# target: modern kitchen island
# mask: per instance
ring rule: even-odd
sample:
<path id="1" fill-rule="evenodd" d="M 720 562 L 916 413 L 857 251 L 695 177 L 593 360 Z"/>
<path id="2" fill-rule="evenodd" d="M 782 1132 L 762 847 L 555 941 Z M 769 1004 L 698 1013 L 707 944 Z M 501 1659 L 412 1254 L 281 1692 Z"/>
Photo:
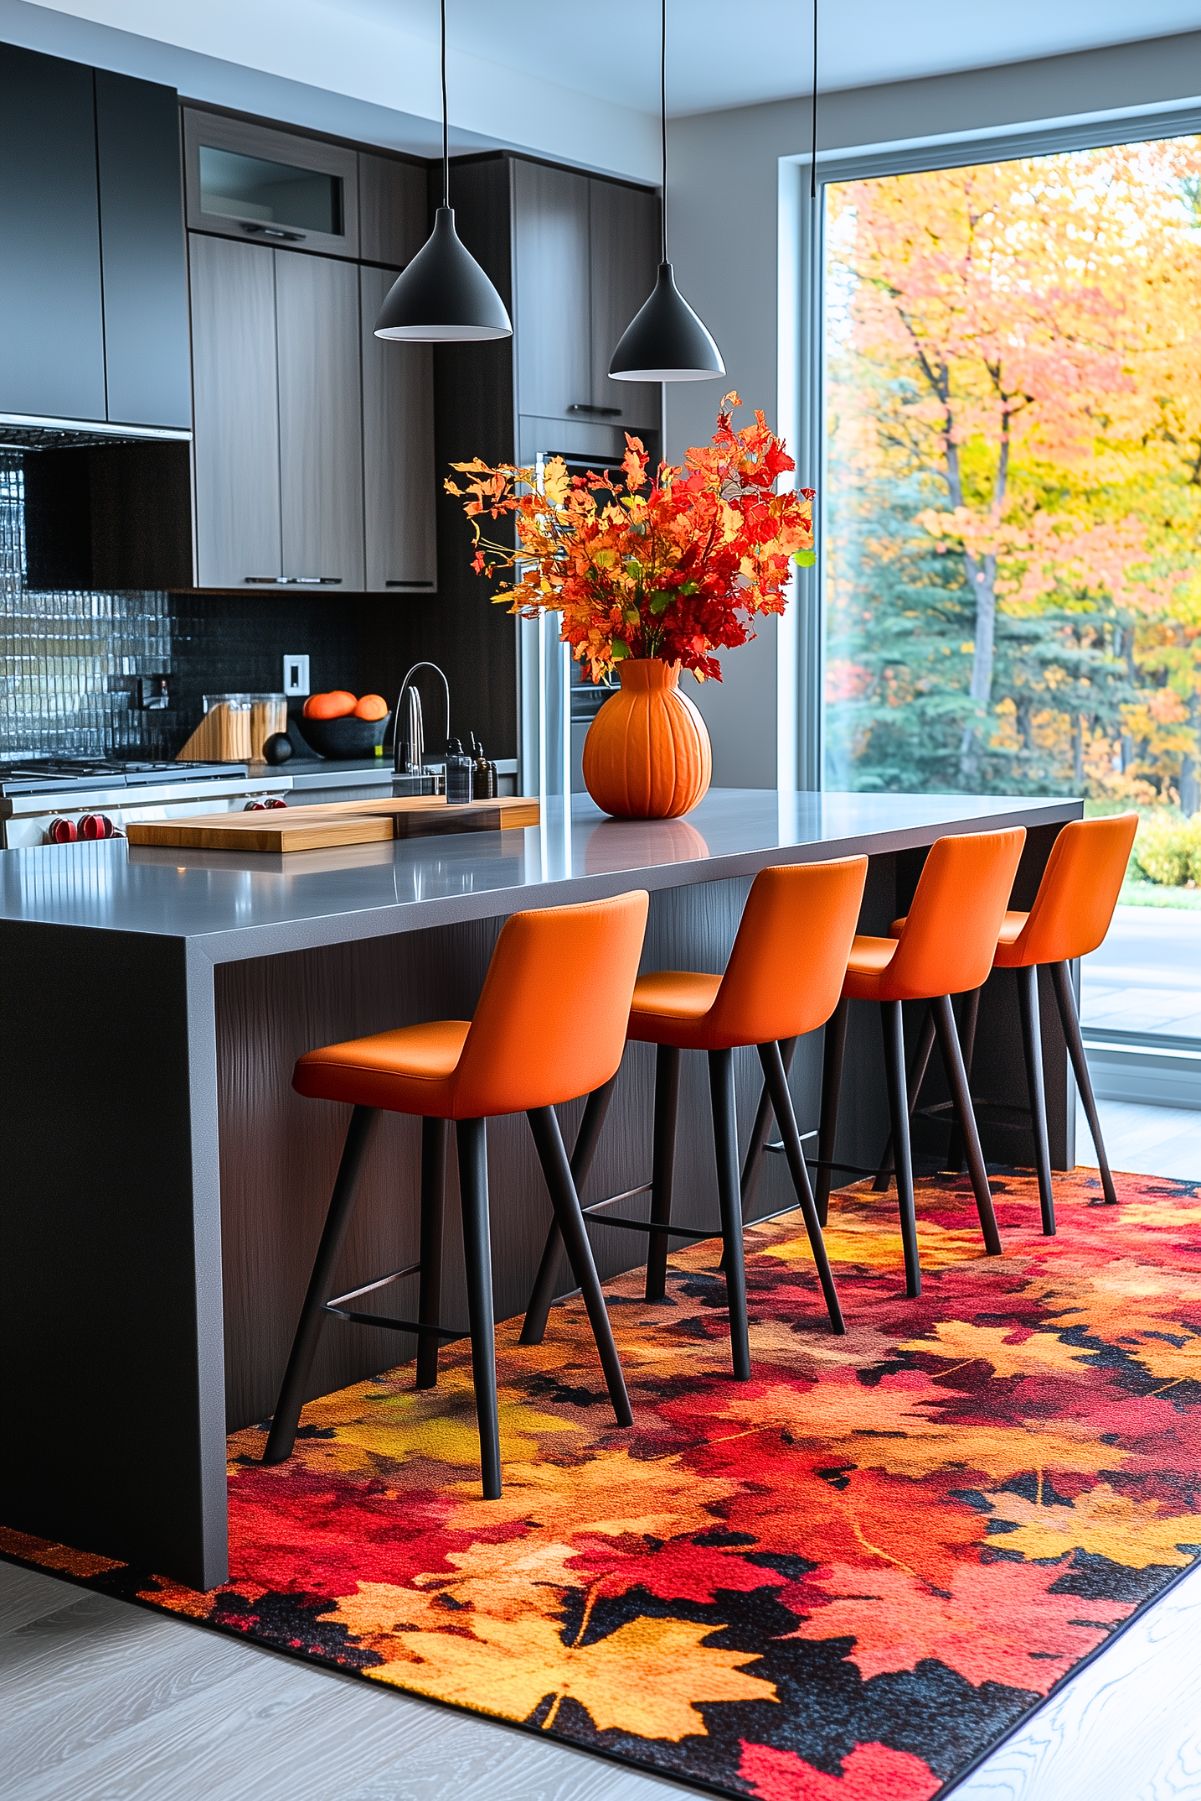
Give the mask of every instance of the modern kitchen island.
<path id="1" fill-rule="evenodd" d="M 8 1441 L 0 1523 L 208 1588 L 226 1578 L 226 1433 L 269 1414 L 290 1343 L 345 1126 L 345 1109 L 298 1099 L 289 1085 L 296 1055 L 317 1045 L 431 1017 L 470 1015 L 499 925 L 512 911 L 650 888 L 652 905 L 643 966 L 723 967 L 749 881 L 762 866 L 870 854 L 863 929 L 880 932 L 909 902 L 926 847 L 941 835 L 1023 823 L 1029 833 L 1014 904 L 1028 904 L 1058 828 L 1083 810 L 1075 800 L 714 790 L 686 820 L 609 821 L 583 796 L 544 804 L 540 826 L 279 857 L 130 848 L 120 841 L 7 852 L 0 860 L 0 1110 L 5 1150 L 0 1240 L 4 1287 L 0 1356 Z M 498 1120 L 489 1137 L 497 1317 L 521 1311 L 536 1269 L 550 1212 L 524 1119 Z M 417 1122 L 391 1117 L 381 1130 L 343 1262 L 346 1286 L 413 1258 L 417 1231 Z M 628 1054 L 586 1198 L 637 1185 L 650 1173 L 652 1054 L 636 1045 Z M 873 1165 L 887 1130 L 879 1029 L 870 1009 L 853 1009 L 837 1156 L 851 1165 Z M 987 989 L 976 1058 L 976 1091 L 1018 1109 L 1026 1102 L 1016 1001 L 1003 977 Z M 686 1226 L 717 1222 L 703 1069 L 684 1068 L 676 1210 Z M 313 1370 L 313 1392 L 325 1392 L 400 1362 L 413 1348 L 390 1332 L 330 1324 Z M 1060 1168 L 1074 1161 L 1070 1074 L 1054 1006 L 1042 1008 L 1052 1158 Z M 791 1077 L 802 1131 L 816 1122 L 821 1035 L 799 1046 Z M 777 1212 L 793 1198 L 782 1160 L 765 1155 L 747 1216 Z M 456 1208 L 448 1208 L 444 1321 L 464 1318 Z M 602 1276 L 633 1265 L 645 1248 L 639 1236 L 609 1231 L 594 1240 Z M 756 1058 L 739 1060 L 739 1113 L 744 1143 L 760 1089 Z M 988 1155 L 1028 1162 L 1025 1131 L 994 1135 L 981 1120 Z"/>

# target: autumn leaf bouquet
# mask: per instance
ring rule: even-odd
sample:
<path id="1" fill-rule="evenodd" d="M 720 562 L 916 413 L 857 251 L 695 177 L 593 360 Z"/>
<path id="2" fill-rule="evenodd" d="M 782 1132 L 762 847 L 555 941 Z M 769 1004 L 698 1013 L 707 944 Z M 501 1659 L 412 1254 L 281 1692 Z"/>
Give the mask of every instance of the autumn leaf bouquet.
<path id="1" fill-rule="evenodd" d="M 698 679 L 721 678 L 716 652 L 743 644 L 752 636 L 755 616 L 783 612 L 792 563 L 812 560 L 812 490 L 776 492 L 777 480 L 796 466 L 759 411 L 750 425 L 735 430 L 731 409 L 742 404 L 735 393 L 723 400 L 711 443 L 687 451 L 681 467 L 662 462 L 652 473 L 642 441 L 628 435 L 621 470 L 570 476 L 561 457 L 550 458 L 542 469 L 474 461 L 452 465 L 462 482 L 448 478 L 445 490 L 461 499 L 474 534 L 474 569 L 492 579 L 511 570 L 515 578 L 493 597 L 525 617 L 552 610 L 562 613 L 562 637 L 598 683 L 623 659 L 654 659 L 692 671 Z M 510 518 L 516 530 L 511 537 L 500 526 Z"/>
<path id="2" fill-rule="evenodd" d="M 596 683 L 618 673 L 621 689 L 606 701 L 590 727 L 584 750 L 584 783 L 603 810 L 625 817 L 673 817 L 692 809 L 708 788 L 712 765 L 708 735 L 699 712 L 677 689 L 682 668 L 701 681 L 722 676 L 716 652 L 741 645 L 753 636 L 756 616 L 783 612 L 792 564 L 813 562 L 812 489 L 777 491 L 777 480 L 796 466 L 759 411 L 751 424 L 735 430 L 731 410 L 742 403 L 733 392 L 724 398 L 710 443 L 687 451 L 681 466 L 660 462 L 653 472 L 643 442 L 628 435 L 620 470 L 571 475 L 560 456 L 537 468 L 475 461 L 456 464 L 445 489 L 461 500 L 474 536 L 473 568 L 491 579 L 508 577 L 493 598 L 526 618 L 553 611 L 561 614 L 561 637 Z"/>

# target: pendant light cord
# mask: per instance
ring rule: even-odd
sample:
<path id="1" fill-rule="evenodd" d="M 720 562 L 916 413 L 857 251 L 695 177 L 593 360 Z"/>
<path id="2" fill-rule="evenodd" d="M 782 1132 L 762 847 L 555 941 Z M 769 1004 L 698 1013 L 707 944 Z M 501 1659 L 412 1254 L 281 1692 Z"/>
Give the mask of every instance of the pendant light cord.
<path id="1" fill-rule="evenodd" d="M 812 25 L 813 31 L 812 44 L 813 58 L 812 81 L 811 123 L 811 199 L 816 199 L 817 195 L 816 171 L 818 128 L 818 0 L 813 0 L 812 13 Z"/>
<path id="2" fill-rule="evenodd" d="M 442 109 L 442 142 L 443 186 L 442 203 L 445 208 L 449 206 L 448 106 L 447 91 L 447 33 L 446 0 L 440 0 L 440 66 Z"/>
<path id="3" fill-rule="evenodd" d="M 666 81 L 667 23 L 667 0 L 662 0 L 661 13 L 660 78 L 661 118 L 661 263 L 667 263 L 667 161 L 668 155 L 667 138 Z"/>

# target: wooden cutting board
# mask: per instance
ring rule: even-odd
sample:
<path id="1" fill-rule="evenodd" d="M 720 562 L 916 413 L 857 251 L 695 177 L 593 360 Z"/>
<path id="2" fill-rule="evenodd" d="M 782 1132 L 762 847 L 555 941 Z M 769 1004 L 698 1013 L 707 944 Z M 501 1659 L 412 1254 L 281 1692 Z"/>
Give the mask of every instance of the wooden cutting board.
<path id="1" fill-rule="evenodd" d="M 415 796 L 187 817 L 174 820 L 126 822 L 129 843 L 163 848 L 288 853 L 428 835 L 521 828 L 539 823 L 540 812 L 537 800 L 508 796 L 453 807 L 437 796 Z"/>

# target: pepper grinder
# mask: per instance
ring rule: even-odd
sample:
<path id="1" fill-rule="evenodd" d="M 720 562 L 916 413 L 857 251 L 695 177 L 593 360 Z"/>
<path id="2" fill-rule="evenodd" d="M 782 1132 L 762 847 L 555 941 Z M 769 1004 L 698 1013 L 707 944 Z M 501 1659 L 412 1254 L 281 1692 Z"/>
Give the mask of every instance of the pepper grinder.
<path id="1" fill-rule="evenodd" d="M 471 748 L 475 758 L 473 780 L 473 794 L 476 799 L 488 800 L 496 797 L 498 789 L 498 777 L 496 765 L 486 757 L 482 744 L 473 732 L 470 739 Z"/>

